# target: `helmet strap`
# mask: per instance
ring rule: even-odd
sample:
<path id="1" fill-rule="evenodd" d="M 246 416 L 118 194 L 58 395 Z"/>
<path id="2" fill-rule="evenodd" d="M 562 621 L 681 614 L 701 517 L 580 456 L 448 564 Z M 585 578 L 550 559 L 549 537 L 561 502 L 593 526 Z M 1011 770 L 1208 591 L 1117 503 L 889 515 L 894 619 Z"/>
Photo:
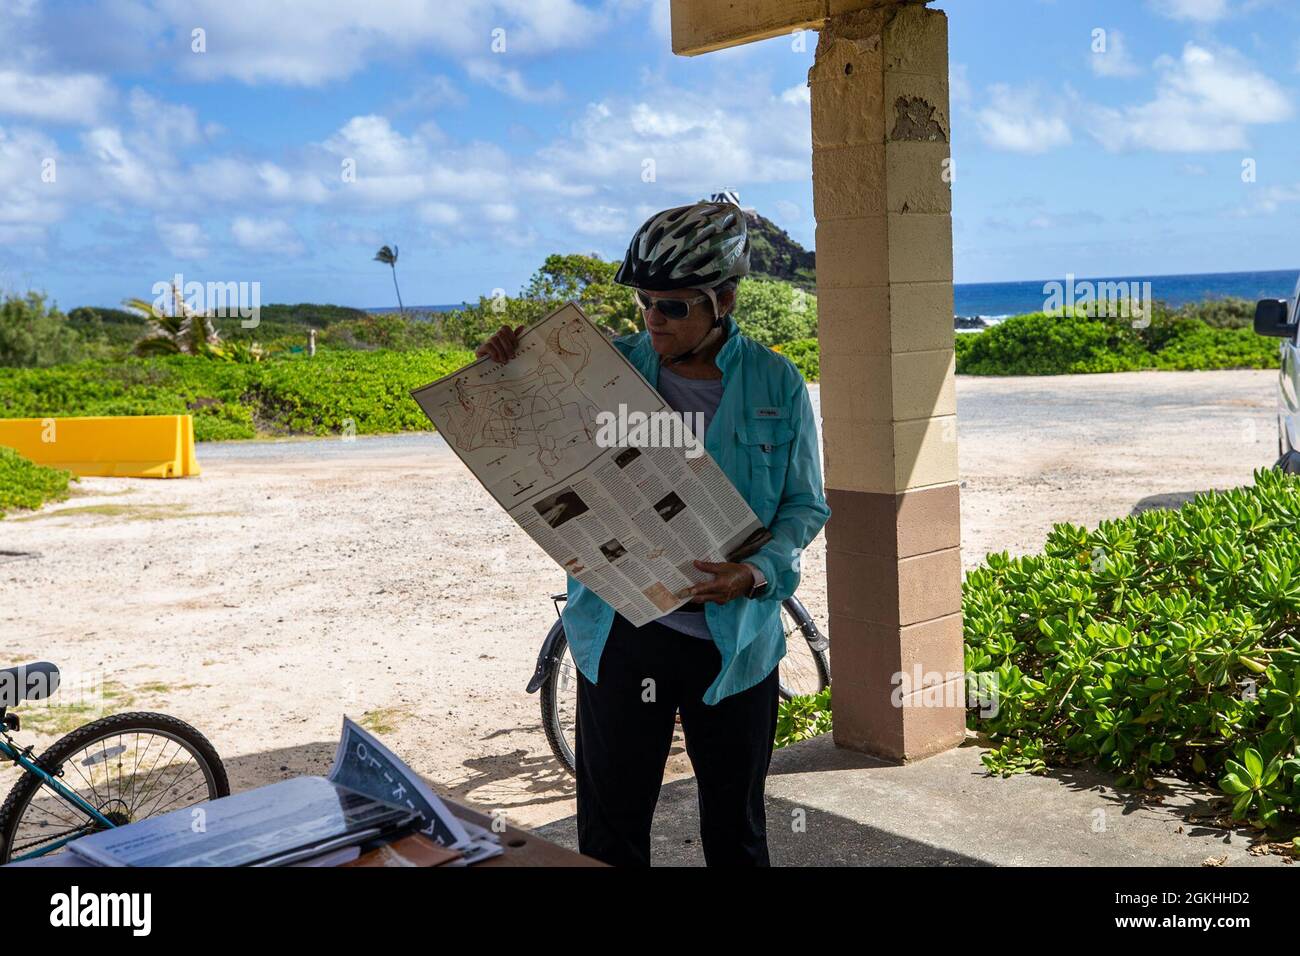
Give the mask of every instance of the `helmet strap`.
<path id="1" fill-rule="evenodd" d="M 703 291 L 709 298 L 713 307 L 714 315 L 714 321 L 699 342 L 691 349 L 676 356 L 663 359 L 664 364 L 672 365 L 681 363 L 709 346 L 714 339 L 716 334 L 723 326 L 724 316 L 721 315 L 715 291 L 712 287 L 706 287 Z"/>

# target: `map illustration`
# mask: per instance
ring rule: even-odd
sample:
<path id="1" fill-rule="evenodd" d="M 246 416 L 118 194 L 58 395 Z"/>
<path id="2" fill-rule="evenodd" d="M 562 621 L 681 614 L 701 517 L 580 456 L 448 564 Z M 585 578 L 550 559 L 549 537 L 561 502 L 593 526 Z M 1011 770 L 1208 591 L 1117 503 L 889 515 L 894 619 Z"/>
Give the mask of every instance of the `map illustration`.
<path id="1" fill-rule="evenodd" d="M 585 461 L 597 428 L 597 407 L 579 386 L 591 358 L 591 346 L 587 339 L 591 326 L 579 315 L 546 331 L 539 342 L 528 343 L 506 367 L 497 366 L 488 381 L 476 382 L 470 373 L 453 379 L 451 400 L 442 403 L 440 419 L 445 437 L 463 454 L 492 448 L 529 453 L 535 466 L 549 479 L 565 464 L 565 451 L 571 448 L 582 448 Z"/>

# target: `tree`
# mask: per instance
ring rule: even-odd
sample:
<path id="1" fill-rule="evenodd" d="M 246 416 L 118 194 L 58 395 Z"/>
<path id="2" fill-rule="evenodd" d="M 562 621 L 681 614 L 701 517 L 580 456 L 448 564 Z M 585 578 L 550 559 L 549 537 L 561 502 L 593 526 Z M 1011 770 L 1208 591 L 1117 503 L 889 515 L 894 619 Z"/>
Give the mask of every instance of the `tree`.
<path id="1" fill-rule="evenodd" d="M 375 256 L 374 260 L 389 265 L 392 270 L 393 279 L 399 305 L 399 310 L 404 318 L 404 307 L 400 295 L 400 289 L 396 278 L 395 267 L 398 257 L 398 248 L 394 246 L 390 248 L 388 245 L 383 245 Z"/>
<path id="2" fill-rule="evenodd" d="M 551 254 L 534 275 L 523 292 L 525 298 L 558 305 L 571 300 L 577 301 L 595 324 L 608 327 L 616 336 L 637 331 L 638 313 L 631 288 L 613 282 L 620 263 L 615 261 L 606 261 L 596 255 L 568 254 Z"/>
<path id="3" fill-rule="evenodd" d="M 183 300 L 178 288 L 173 287 L 173 295 L 175 306 L 171 315 L 164 313 L 152 303 L 139 299 L 128 299 L 122 303 L 129 309 L 144 315 L 148 328 L 146 334 L 134 344 L 134 352 L 140 356 L 178 354 L 206 355 L 210 357 L 221 354 L 220 337 L 210 318 L 190 308 Z"/>
<path id="4" fill-rule="evenodd" d="M 46 306 L 44 296 L 35 292 L 29 292 L 24 296 L 6 294 L 0 304 L 0 366 L 13 367 L 45 367 L 75 361 L 84 357 L 84 342 L 57 308 Z"/>

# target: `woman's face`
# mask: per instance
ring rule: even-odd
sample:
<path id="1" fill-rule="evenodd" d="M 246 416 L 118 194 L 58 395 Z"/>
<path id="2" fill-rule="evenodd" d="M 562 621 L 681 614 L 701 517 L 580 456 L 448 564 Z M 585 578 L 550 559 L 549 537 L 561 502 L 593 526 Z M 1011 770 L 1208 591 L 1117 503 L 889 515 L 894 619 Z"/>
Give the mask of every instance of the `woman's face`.
<path id="1" fill-rule="evenodd" d="M 687 316 L 682 319 L 668 319 L 656 308 L 641 311 L 653 345 L 658 354 L 668 357 L 679 355 L 696 347 L 712 325 L 714 320 L 713 305 L 700 288 L 658 292 L 644 291 L 644 296 L 653 299 L 701 300 L 692 305 Z M 734 289 L 717 293 L 719 314 L 727 314 L 734 299 Z"/>

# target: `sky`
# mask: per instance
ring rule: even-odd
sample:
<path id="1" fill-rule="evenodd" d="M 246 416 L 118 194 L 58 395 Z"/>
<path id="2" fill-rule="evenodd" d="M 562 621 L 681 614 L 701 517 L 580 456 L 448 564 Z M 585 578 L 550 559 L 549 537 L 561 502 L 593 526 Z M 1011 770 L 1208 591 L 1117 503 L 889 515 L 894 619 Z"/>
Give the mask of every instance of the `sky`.
<path id="1" fill-rule="evenodd" d="M 187 282 L 260 282 L 260 302 L 328 302 L 371 308 L 393 304 L 392 275 L 371 257 L 382 243 L 399 247 L 398 275 L 406 304 L 445 304 L 518 289 L 551 252 L 591 252 L 620 259 L 634 228 L 653 212 L 730 188 L 808 247 L 814 246 L 807 77 L 817 37 L 795 34 L 691 59 L 671 54 L 668 0 L 0 0 L 0 290 L 43 290 L 66 309 L 150 297 L 153 284 L 181 273 Z M 950 19 L 955 268 L 957 282 L 1040 280 L 1066 276 L 1129 276 L 1297 268 L 1300 169 L 1300 3 L 1285 0 L 937 0 Z"/>

